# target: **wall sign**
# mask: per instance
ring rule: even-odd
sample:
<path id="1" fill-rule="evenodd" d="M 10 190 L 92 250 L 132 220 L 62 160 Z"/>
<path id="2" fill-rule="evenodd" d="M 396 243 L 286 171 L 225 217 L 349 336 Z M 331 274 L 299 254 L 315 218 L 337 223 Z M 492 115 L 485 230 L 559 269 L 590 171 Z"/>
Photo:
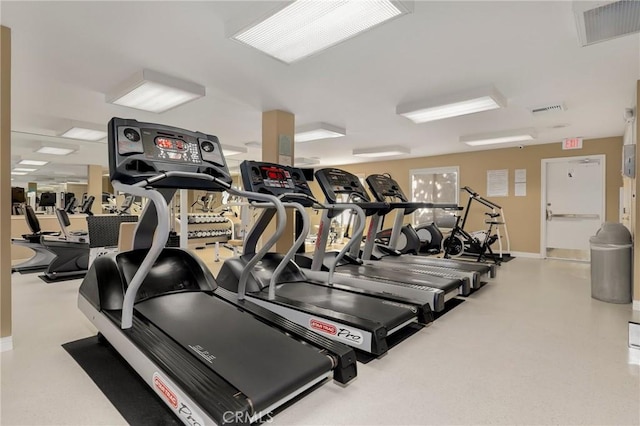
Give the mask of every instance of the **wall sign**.
<path id="1" fill-rule="evenodd" d="M 515 169 L 514 190 L 514 196 L 526 196 L 526 169 Z"/>
<path id="2" fill-rule="evenodd" d="M 582 149 L 583 145 L 583 139 L 581 138 L 564 138 L 562 144 L 562 150 Z"/>
<path id="3" fill-rule="evenodd" d="M 508 169 L 504 169 L 500 170 L 487 170 L 487 197 L 508 196 Z"/>

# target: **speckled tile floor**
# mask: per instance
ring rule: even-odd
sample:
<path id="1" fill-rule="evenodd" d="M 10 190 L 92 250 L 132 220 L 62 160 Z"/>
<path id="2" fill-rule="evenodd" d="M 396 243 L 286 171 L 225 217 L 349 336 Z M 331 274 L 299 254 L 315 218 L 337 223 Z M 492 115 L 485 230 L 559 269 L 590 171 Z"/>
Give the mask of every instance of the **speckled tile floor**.
<path id="1" fill-rule="evenodd" d="M 632 306 L 608 304 L 590 299 L 588 264 L 530 259 L 516 259 L 500 267 L 497 279 L 438 320 L 395 347 L 386 356 L 359 367 L 359 377 L 345 388 L 327 383 L 276 416 L 272 423 L 297 425 L 448 424 L 640 424 L 640 367 L 628 364 L 627 324 Z M 34 275 L 13 275 L 14 350 L 1 354 L 1 424 L 6 425 L 100 425 L 125 423 L 122 417 L 60 345 L 95 333 L 93 327 L 76 308 L 78 280 L 47 286 Z"/>

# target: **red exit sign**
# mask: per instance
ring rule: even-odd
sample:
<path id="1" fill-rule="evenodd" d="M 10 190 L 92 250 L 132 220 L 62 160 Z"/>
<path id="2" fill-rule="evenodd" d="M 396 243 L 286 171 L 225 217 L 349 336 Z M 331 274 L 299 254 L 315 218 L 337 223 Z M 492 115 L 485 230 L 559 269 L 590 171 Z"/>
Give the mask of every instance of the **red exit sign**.
<path id="1" fill-rule="evenodd" d="M 565 138 L 563 141 L 562 145 L 562 149 L 565 150 L 578 149 L 582 149 L 583 145 L 583 139 L 581 138 Z"/>

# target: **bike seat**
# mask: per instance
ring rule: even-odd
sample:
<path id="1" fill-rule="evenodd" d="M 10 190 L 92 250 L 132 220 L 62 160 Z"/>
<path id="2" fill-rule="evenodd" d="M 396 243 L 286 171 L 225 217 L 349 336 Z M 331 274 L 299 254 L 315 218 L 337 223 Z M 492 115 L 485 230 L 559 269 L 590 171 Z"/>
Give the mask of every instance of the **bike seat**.
<path id="1" fill-rule="evenodd" d="M 485 212 L 484 214 L 491 217 L 492 218 L 499 217 L 500 215 L 500 213 Z"/>

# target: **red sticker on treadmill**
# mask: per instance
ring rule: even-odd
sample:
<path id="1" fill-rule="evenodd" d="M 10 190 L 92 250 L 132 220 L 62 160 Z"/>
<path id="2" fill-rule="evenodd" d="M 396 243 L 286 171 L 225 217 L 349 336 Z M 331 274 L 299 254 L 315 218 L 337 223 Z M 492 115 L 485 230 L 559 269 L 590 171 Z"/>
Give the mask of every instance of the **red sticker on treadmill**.
<path id="1" fill-rule="evenodd" d="M 337 329 L 334 325 L 314 319 L 310 319 L 310 325 L 313 329 L 332 335 L 336 335 L 337 333 Z"/>
<path id="2" fill-rule="evenodd" d="M 178 405 L 178 399 L 176 395 L 167 383 L 160 377 L 158 373 L 154 373 L 153 377 L 153 381 L 155 388 L 156 392 L 160 394 L 168 401 L 170 405 L 177 409 Z"/>

